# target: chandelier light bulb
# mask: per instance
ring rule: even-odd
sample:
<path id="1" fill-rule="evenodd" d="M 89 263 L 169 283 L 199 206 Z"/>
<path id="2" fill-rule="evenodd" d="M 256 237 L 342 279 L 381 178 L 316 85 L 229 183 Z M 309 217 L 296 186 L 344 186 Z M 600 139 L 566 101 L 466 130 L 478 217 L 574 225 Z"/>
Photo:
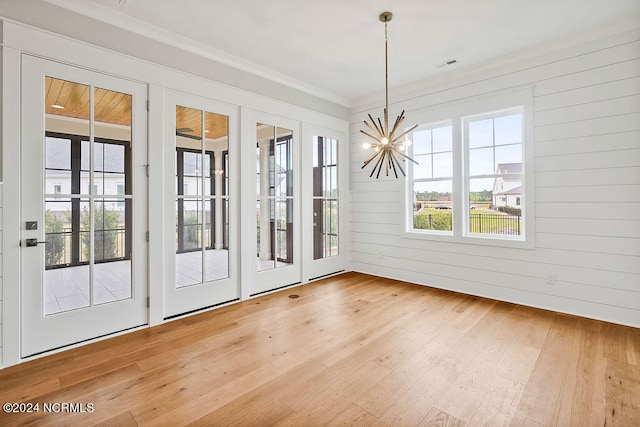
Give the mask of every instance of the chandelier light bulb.
<path id="1" fill-rule="evenodd" d="M 374 150 L 375 152 L 379 152 L 380 151 L 380 147 L 376 146 L 375 146 Z"/>
<path id="2" fill-rule="evenodd" d="M 389 143 L 389 139 L 386 137 L 382 137 L 380 141 L 383 145 L 387 145 Z"/>
<path id="3" fill-rule="evenodd" d="M 364 149 L 368 149 L 371 148 L 371 144 L 366 142 L 362 144 L 362 146 Z"/>
<path id="4" fill-rule="evenodd" d="M 409 139 L 408 139 L 404 141 L 404 146 L 407 147 L 411 146 L 412 145 L 412 141 Z"/>

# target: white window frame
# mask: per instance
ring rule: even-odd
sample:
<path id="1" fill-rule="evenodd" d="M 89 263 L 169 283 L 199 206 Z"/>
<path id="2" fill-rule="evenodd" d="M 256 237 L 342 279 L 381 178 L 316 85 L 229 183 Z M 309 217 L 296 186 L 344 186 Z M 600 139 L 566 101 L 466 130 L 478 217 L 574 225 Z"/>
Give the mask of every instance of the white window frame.
<path id="1" fill-rule="evenodd" d="M 529 249 L 535 248 L 534 184 L 533 95 L 533 88 L 528 87 L 503 91 L 440 105 L 436 107 L 428 107 L 407 113 L 407 123 L 423 123 L 427 126 L 448 121 L 452 122 L 453 152 L 453 234 L 423 230 L 413 230 L 413 202 L 412 179 L 407 179 L 405 184 L 404 211 L 404 227 L 403 238 L 444 242 L 503 247 Z M 472 233 L 467 232 L 468 226 L 468 216 L 464 214 L 470 209 L 468 193 L 468 168 L 466 159 L 467 153 L 464 132 L 464 118 L 483 115 L 498 111 L 513 110 L 520 107 L 523 117 L 523 190 L 521 210 L 523 215 L 522 232 L 521 236 L 512 236 Z M 412 167 L 408 166 L 410 178 L 412 175 Z"/>

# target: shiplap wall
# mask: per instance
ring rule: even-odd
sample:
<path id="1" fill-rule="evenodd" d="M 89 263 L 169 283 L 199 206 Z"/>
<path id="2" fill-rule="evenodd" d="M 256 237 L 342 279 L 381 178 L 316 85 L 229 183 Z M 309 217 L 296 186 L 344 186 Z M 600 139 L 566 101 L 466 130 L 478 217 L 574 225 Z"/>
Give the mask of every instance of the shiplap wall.
<path id="1" fill-rule="evenodd" d="M 360 168 L 365 157 L 359 130 L 371 104 L 353 109 L 351 131 L 350 233 L 351 265 L 353 270 L 431 286 L 640 327 L 640 31 L 633 31 L 532 58 L 523 55 L 501 63 L 501 67 L 458 78 L 442 79 L 443 85 L 426 89 L 416 84 L 416 91 L 407 90 L 391 99 L 409 114 L 413 111 L 525 86 L 533 86 L 534 106 L 535 249 L 516 249 L 403 238 L 404 199 L 401 181 L 371 178 Z M 556 285 L 547 284 L 548 273 L 556 274 Z M 379 116 L 380 107 L 372 111 Z"/>

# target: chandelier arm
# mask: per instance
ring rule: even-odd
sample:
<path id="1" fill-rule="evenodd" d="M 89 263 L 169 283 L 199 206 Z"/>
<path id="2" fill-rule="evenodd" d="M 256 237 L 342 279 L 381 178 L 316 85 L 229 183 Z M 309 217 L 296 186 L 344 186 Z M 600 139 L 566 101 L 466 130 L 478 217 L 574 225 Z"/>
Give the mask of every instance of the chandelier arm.
<path id="1" fill-rule="evenodd" d="M 384 158 L 385 154 L 384 150 L 379 152 L 381 155 L 375 164 L 371 172 L 370 177 L 372 177 L 375 172 L 377 168 L 381 167 L 381 162 Z M 379 175 L 379 172 L 378 173 Z"/>
<path id="2" fill-rule="evenodd" d="M 361 168 L 362 169 L 364 168 L 373 160 L 379 155 L 383 152 L 382 151 L 379 151 L 375 152 L 366 160 Z"/>
<path id="3" fill-rule="evenodd" d="M 400 170 L 402 174 L 402 175 L 406 177 L 406 174 L 399 161 L 397 161 L 397 165 Z"/>
<path id="4" fill-rule="evenodd" d="M 378 120 L 378 123 L 383 132 L 382 131 L 383 136 L 386 136 L 385 132 L 384 134 L 384 129 L 382 125 L 382 122 L 380 118 L 376 119 Z"/>
<path id="5" fill-rule="evenodd" d="M 387 150 L 387 160 L 385 163 L 385 170 L 386 176 L 389 176 L 389 168 L 391 160 L 391 151 L 389 150 Z"/>
<path id="6" fill-rule="evenodd" d="M 396 165 L 395 165 L 397 162 L 399 167 L 399 163 L 392 152 L 396 150 L 391 150 L 390 152 L 391 164 L 393 168 L 393 172 L 394 172 L 396 178 L 398 178 L 398 175 L 396 169 Z"/>
<path id="7" fill-rule="evenodd" d="M 402 153 L 397 150 L 396 149 L 397 154 L 406 159 L 412 162 L 417 165 L 419 164 L 419 163 L 410 157 Z"/>
<path id="8" fill-rule="evenodd" d="M 404 132 L 398 136 L 394 138 L 394 140 L 390 142 L 395 142 L 397 141 L 404 136 L 411 132 L 418 127 L 418 125 L 414 125 L 414 126 Z"/>
<path id="9" fill-rule="evenodd" d="M 376 179 L 380 179 L 379 178 L 383 165 L 384 159 L 386 155 L 386 150 L 383 154 L 383 156 L 381 158 L 382 162 L 379 163 L 378 167 L 378 171 L 376 177 Z M 374 169 L 375 171 L 375 168 Z"/>
<path id="10" fill-rule="evenodd" d="M 403 115 L 401 113 L 396 119 L 396 121 L 392 130 L 389 136 L 389 140 L 393 140 L 394 136 L 395 133 L 404 120 L 405 119 Z"/>
<path id="11" fill-rule="evenodd" d="M 371 131 L 377 134 L 378 134 L 379 138 L 382 138 L 383 135 L 378 131 L 377 127 L 374 127 L 365 120 L 364 123 Z"/>
<path id="12" fill-rule="evenodd" d="M 372 135 L 361 129 L 360 132 L 365 135 L 371 138 L 377 142 L 379 142 L 380 138 L 378 138 Z"/>
<path id="13" fill-rule="evenodd" d="M 395 166 L 396 161 L 397 162 L 393 154 L 392 150 L 391 149 L 389 153 L 390 163 L 389 161 L 392 170 L 397 178 L 397 174 Z"/>
<path id="14" fill-rule="evenodd" d="M 372 114 L 368 114 L 368 116 L 371 121 L 371 122 L 373 125 L 377 130 L 380 135 L 384 136 L 381 127 L 379 129 L 375 121 L 371 115 Z"/>

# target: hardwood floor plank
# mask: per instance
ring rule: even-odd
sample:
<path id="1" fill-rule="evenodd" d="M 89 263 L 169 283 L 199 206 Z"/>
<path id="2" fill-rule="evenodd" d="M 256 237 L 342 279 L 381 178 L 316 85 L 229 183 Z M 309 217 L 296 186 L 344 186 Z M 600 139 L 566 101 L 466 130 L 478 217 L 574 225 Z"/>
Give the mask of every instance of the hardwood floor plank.
<path id="1" fill-rule="evenodd" d="M 632 426 L 637 425 L 640 418 L 640 371 L 636 366 L 625 364 L 613 359 L 607 359 L 606 374 L 605 407 L 605 421 L 603 425 L 610 426 Z"/>
<path id="2" fill-rule="evenodd" d="M 576 334 L 577 319 L 569 316 L 556 314 L 548 335 L 524 392 L 517 411 L 518 415 L 522 417 L 544 425 L 557 425 L 563 391 L 567 383 L 567 373 L 570 368 L 571 359 L 577 347 L 576 343 L 579 338 Z"/>
<path id="3" fill-rule="evenodd" d="M 597 426 L 633 425 L 640 417 L 640 329 L 632 328 L 356 273 L 348 273 L 173 321 L 0 370 L 0 401 L 5 402 L 48 402 L 93 403 L 94 412 L 73 413 L 0 414 L 0 425 L 210 425 L 321 425 L 520 426 L 533 427 L 562 425 Z M 287 298 L 292 292 L 301 296 L 296 299 Z"/>

